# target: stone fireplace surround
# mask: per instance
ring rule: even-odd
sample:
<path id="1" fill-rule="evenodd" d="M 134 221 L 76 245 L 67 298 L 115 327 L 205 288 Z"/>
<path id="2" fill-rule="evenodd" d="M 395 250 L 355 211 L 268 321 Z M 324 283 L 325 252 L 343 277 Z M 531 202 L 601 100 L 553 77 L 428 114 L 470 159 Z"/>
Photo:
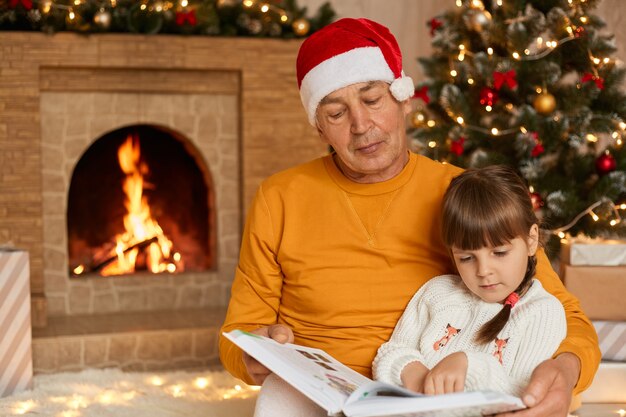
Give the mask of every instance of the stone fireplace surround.
<path id="1" fill-rule="evenodd" d="M 223 314 L 237 258 L 240 235 L 246 208 L 261 180 L 276 171 L 321 155 L 325 149 L 307 122 L 299 100 L 295 78 L 295 58 L 300 40 L 123 35 L 113 34 L 85 36 L 63 33 L 50 36 L 39 33 L 2 32 L 0 39 L 0 229 L 0 244 L 9 242 L 29 252 L 31 267 L 31 288 L 35 370 L 76 369 L 87 366 L 119 366 L 132 369 L 164 368 L 172 361 L 181 364 L 198 365 L 216 357 L 215 332 Z M 216 191 L 217 233 L 217 268 L 205 273 L 78 280 L 68 279 L 65 218 L 68 185 L 74 165 L 93 140 L 106 132 L 136 123 L 153 124 L 177 131 L 193 145 L 209 170 Z M 154 319 L 173 318 L 168 330 L 155 325 Z M 78 325 L 74 318 L 95 317 Z M 142 335 L 132 332 L 141 329 L 149 332 Z"/>

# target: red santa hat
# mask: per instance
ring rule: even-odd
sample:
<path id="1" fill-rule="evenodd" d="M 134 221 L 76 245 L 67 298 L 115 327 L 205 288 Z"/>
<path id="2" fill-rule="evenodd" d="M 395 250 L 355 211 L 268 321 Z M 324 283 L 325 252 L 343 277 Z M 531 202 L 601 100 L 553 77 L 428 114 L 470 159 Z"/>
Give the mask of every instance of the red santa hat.
<path id="1" fill-rule="evenodd" d="M 385 26 L 367 19 L 344 18 L 329 25 L 314 33 L 302 43 L 297 59 L 297 76 L 301 99 L 311 124 L 315 126 L 315 115 L 319 102 L 327 95 L 339 89 L 355 83 L 374 81 L 384 81 L 390 84 L 391 94 L 399 101 L 404 101 L 414 95 L 414 85 L 412 79 L 404 75 L 402 68 L 402 55 L 396 39 Z"/>

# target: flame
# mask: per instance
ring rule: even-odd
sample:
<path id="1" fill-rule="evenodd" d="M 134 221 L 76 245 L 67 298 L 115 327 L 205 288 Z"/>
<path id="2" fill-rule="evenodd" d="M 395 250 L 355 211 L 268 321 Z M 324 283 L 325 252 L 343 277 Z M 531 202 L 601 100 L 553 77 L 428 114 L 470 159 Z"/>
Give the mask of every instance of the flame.
<path id="1" fill-rule="evenodd" d="M 123 184 L 123 190 L 126 196 L 125 207 L 127 212 L 123 220 L 125 231 L 115 237 L 115 247 L 109 254 L 116 259 L 103 267 L 100 273 L 105 276 L 131 273 L 135 272 L 136 262 L 141 250 L 145 251 L 147 269 L 154 273 L 167 272 L 175 272 L 181 265 L 180 254 L 172 254 L 173 243 L 165 235 L 157 221 L 153 218 L 147 198 L 142 194 L 145 187 L 144 175 L 149 173 L 147 165 L 141 161 L 139 141 L 137 136 L 129 135 L 125 141 L 118 150 L 118 158 L 121 169 L 126 175 Z"/>

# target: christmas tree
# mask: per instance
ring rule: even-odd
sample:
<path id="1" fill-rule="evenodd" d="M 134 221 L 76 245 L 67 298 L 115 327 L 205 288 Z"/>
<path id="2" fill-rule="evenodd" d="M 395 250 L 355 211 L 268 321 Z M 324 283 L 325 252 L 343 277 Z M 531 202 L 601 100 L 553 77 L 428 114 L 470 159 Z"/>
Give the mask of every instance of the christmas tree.
<path id="1" fill-rule="evenodd" d="M 313 17 L 307 17 L 307 8 L 298 6 L 295 0 L 94 0 L 0 0 L 0 30 L 33 30 L 51 33 L 62 31 L 69 31 L 85 33 L 120 32 L 151 34 L 164 33 L 227 36 L 280 37 L 284 38 L 303 37 L 330 23 L 335 17 L 335 13 L 328 2 L 324 3 Z"/>
<path id="2" fill-rule="evenodd" d="M 616 51 L 612 35 L 603 32 L 604 21 L 591 13 L 600 0 L 457 0 L 455 8 L 428 21 L 434 52 L 432 56 L 419 59 L 427 79 L 417 87 L 415 96 L 418 106 L 411 119 L 411 138 L 416 150 L 434 159 L 464 167 L 506 164 L 515 167 L 528 183 L 533 203 L 544 225 L 552 233 L 548 243 L 553 250 L 566 235 L 611 236 L 626 236 L 626 182 L 626 96 L 620 89 L 626 72 L 622 63 L 611 57 Z"/>

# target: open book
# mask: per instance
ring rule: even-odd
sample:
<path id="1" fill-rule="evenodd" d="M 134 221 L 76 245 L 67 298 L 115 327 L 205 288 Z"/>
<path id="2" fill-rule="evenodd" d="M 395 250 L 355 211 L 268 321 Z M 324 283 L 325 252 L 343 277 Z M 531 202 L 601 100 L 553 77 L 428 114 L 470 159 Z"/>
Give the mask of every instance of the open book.
<path id="1" fill-rule="evenodd" d="M 522 401 L 518 398 L 505 394 L 489 391 L 467 392 L 432 396 L 428 396 L 367 378 L 339 362 L 322 350 L 293 344 L 281 344 L 271 339 L 235 329 L 223 335 L 296 389 L 333 415 L 344 414 L 349 417 L 388 416 L 443 417 L 470 417 L 493 414 L 524 408 Z"/>

